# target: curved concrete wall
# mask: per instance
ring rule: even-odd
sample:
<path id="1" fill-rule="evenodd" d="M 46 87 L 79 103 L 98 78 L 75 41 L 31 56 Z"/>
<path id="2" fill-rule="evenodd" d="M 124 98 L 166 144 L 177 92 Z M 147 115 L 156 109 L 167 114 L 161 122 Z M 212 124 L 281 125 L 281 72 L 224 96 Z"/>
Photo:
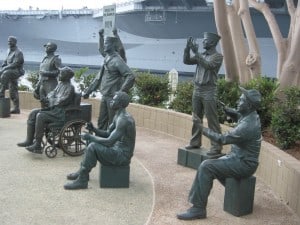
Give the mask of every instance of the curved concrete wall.
<path id="1" fill-rule="evenodd" d="M 272 145 L 263 141 L 260 156 L 260 165 L 256 173 L 256 175 L 272 188 L 276 195 L 294 211 L 300 216 L 300 197 L 299 193 L 300 185 L 300 162 L 296 159 Z M 158 132 L 162 132 L 187 141 L 189 140 L 191 133 L 192 120 L 190 115 L 185 114 L 163 109 L 136 104 L 130 104 L 128 110 L 136 120 L 136 125 L 142 127 L 157 131 Z M 26 92 L 20 92 L 20 107 L 26 109 L 30 109 L 39 107 L 39 102 L 33 98 L 32 93 Z M 83 101 L 92 104 L 92 118 L 97 118 L 99 111 L 99 100 L 95 99 L 89 99 Z M 208 146 L 208 140 L 204 137 L 203 142 L 203 146 Z M 231 128 L 224 126 L 223 125 L 222 128 L 223 132 Z M 225 146 L 224 151 L 229 152 L 229 146 Z"/>

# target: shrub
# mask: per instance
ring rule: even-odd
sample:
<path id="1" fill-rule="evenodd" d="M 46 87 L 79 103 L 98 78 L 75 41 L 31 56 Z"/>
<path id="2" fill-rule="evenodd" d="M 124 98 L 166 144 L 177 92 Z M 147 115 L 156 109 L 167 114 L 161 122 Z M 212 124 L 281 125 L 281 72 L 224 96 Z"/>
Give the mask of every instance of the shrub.
<path id="1" fill-rule="evenodd" d="M 300 87 L 293 87 L 285 90 L 284 93 L 286 97 L 284 100 L 277 101 L 272 114 L 271 127 L 273 133 L 276 139 L 277 143 L 281 149 L 287 149 L 294 145 L 298 141 L 300 140 Z"/>
<path id="2" fill-rule="evenodd" d="M 217 99 L 222 102 L 227 106 L 229 107 L 236 108 L 237 104 L 237 102 L 240 96 L 240 92 L 238 83 L 236 82 L 229 82 L 227 81 L 223 78 L 217 80 Z M 220 104 L 218 104 L 218 113 L 219 121 L 220 123 L 224 123 L 225 121 L 229 121 L 230 123 L 230 118 L 227 118 L 227 116 L 222 108 Z"/>
<path id="3" fill-rule="evenodd" d="M 135 101 L 138 103 L 151 106 L 163 106 L 163 104 L 167 101 L 168 101 L 170 90 L 170 88 L 167 76 L 161 76 L 153 74 L 151 74 L 148 72 L 138 72 L 136 78 L 135 86 L 133 92 L 134 97 L 135 95 Z"/>
<path id="4" fill-rule="evenodd" d="M 275 92 L 278 86 L 278 83 L 274 80 L 264 77 L 258 77 L 260 78 L 253 79 L 247 83 L 244 87 L 247 89 L 255 89 L 259 91 L 261 93 L 262 97 L 261 105 L 259 109 L 257 111 L 260 117 L 261 122 L 262 126 L 263 129 L 269 127 L 271 123 L 273 107 L 274 102 L 276 101 Z"/>
<path id="5" fill-rule="evenodd" d="M 30 82 L 33 89 L 35 89 L 39 80 L 39 72 L 37 71 L 32 71 L 34 72 L 30 72 L 27 76 L 26 79 Z"/>
<path id="6" fill-rule="evenodd" d="M 177 89 L 174 94 L 174 100 L 171 102 L 170 107 L 170 108 L 175 110 L 176 111 L 188 114 L 192 114 L 192 102 L 193 86 L 193 82 L 189 81 L 184 81 L 186 82 L 179 82 L 177 88 Z"/>
<path id="7" fill-rule="evenodd" d="M 80 92 L 82 92 L 89 87 L 95 78 L 96 76 L 96 74 L 86 74 L 86 71 L 87 73 L 89 69 L 88 67 L 84 67 L 77 70 L 74 73 L 74 80 L 77 84 L 77 87 Z"/>

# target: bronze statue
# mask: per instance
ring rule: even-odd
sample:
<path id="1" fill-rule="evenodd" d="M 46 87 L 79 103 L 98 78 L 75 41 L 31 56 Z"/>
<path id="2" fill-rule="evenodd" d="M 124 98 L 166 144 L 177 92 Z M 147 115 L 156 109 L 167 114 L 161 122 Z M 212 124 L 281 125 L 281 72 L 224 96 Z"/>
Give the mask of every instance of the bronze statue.
<path id="1" fill-rule="evenodd" d="M 89 173 L 93 167 L 95 167 L 98 160 L 102 165 L 115 166 L 122 166 L 129 165 L 134 152 L 136 133 L 135 122 L 133 118 L 126 110 L 130 100 L 129 96 L 124 92 L 117 92 L 112 99 L 110 103 L 111 109 L 114 110 L 115 114 L 114 120 L 107 130 L 95 129 L 91 123 L 88 124 L 87 129 L 95 133 L 95 136 L 89 133 L 83 133 L 82 138 L 90 143 L 85 151 L 85 155 L 80 165 L 80 168 L 77 172 L 67 175 L 67 179 L 75 181 L 64 185 L 64 189 L 84 189 L 88 187 Z"/>
<path id="2" fill-rule="evenodd" d="M 65 119 L 65 108 L 73 104 L 75 89 L 71 82 L 71 78 L 75 75 L 72 69 L 68 67 L 64 67 L 60 69 L 59 82 L 55 89 L 48 94 L 44 102 L 47 107 L 40 109 L 36 109 L 32 110 L 28 117 L 27 124 L 27 136 L 25 141 L 17 144 L 20 147 L 25 147 L 28 151 L 39 154 L 42 154 L 42 145 L 41 147 L 42 140 L 46 126 L 50 123 L 56 122 L 59 123 L 59 122 L 64 123 Z"/>
<path id="3" fill-rule="evenodd" d="M 192 101 L 193 114 L 200 118 L 201 123 L 205 114 L 208 122 L 208 127 L 217 133 L 221 133 L 221 131 L 217 113 L 217 106 L 216 93 L 217 89 L 216 84 L 219 70 L 223 60 L 223 56 L 216 51 L 216 46 L 221 36 L 213 33 L 205 32 L 203 40 L 203 46 L 205 50 L 203 53 L 198 53 L 198 46 L 193 38 L 191 37 L 187 40 L 187 44 L 184 53 L 183 62 L 188 65 L 197 65 L 194 77 L 194 87 Z M 201 140 L 202 130 L 193 123 L 192 132 L 192 137 L 189 144 L 186 149 L 200 148 L 202 144 Z M 208 155 L 220 155 L 223 146 L 212 140 L 211 141 L 211 147 L 207 154 Z M 193 58 L 190 55 L 190 49 L 194 54 Z"/>
<path id="4" fill-rule="evenodd" d="M 115 92 L 119 91 L 123 91 L 128 93 L 130 89 L 133 85 L 135 80 L 135 76 L 131 70 L 120 56 L 116 51 L 116 46 L 118 43 L 118 38 L 114 37 L 106 37 L 104 43 L 104 51 L 106 54 L 104 59 L 104 63 L 100 70 L 95 79 L 90 86 L 83 95 L 83 98 L 88 98 L 90 93 L 94 92 L 100 85 L 100 91 L 102 95 L 100 106 L 100 109 L 98 121 L 98 128 L 105 130 L 111 123 L 113 119 L 114 115 L 114 111 L 110 107 L 110 102 Z"/>
<path id="5" fill-rule="evenodd" d="M 16 37 L 12 36 L 8 36 L 8 44 L 9 48 L 7 54 L 7 56 L 2 65 L 2 67 L 0 70 L 0 81 L 1 85 L 0 92 L 0 98 L 4 98 L 5 96 L 5 90 L 9 89 L 9 91 L 10 97 L 14 105 L 12 111 L 11 109 L 11 113 L 15 114 L 19 114 L 20 112 L 19 103 L 18 82 L 18 78 L 25 74 L 25 72 L 23 68 L 24 60 L 23 54 L 21 50 L 17 47 L 17 41 Z"/>
<path id="6" fill-rule="evenodd" d="M 43 59 L 40 65 L 39 74 L 39 80 L 37 85 L 34 91 L 34 96 L 35 98 L 40 100 L 42 108 L 46 107 L 45 102 L 46 104 L 48 93 L 52 91 L 57 85 L 58 83 L 57 78 L 59 73 L 59 69 L 61 66 L 61 60 L 58 55 L 55 55 L 55 51 L 57 50 L 57 45 L 54 43 L 50 42 L 44 45 L 45 49 L 46 55 Z"/>
<path id="7" fill-rule="evenodd" d="M 230 132 L 223 134 L 216 133 L 211 129 L 202 127 L 202 122 L 200 118 L 194 117 L 194 124 L 203 130 L 203 135 L 220 144 L 220 145 L 231 144 L 231 151 L 228 155 L 215 159 L 208 159 L 202 162 L 199 167 L 189 195 L 189 201 L 193 206 L 183 213 L 177 215 L 177 219 L 186 220 L 199 219 L 206 218 L 206 207 L 209 194 L 213 185 L 213 180 L 218 179 L 225 187 L 225 182 L 226 178 L 237 178 L 237 179 L 249 177 L 255 172 L 258 166 L 258 161 L 260 150 L 262 137 L 261 136 L 261 129 L 260 118 L 256 111 L 259 107 L 261 100 L 261 94 L 256 90 L 248 90 L 241 88 L 242 93 L 237 106 L 237 110 L 225 107 L 224 111 L 229 115 L 238 118 L 237 126 Z"/>

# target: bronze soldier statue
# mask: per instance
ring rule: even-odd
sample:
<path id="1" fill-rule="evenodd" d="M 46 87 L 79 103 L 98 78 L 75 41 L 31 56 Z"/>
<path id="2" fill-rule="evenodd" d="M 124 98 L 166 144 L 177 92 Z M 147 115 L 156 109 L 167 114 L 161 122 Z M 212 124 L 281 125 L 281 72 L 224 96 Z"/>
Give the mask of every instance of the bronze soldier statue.
<path id="1" fill-rule="evenodd" d="M 89 173 L 93 167 L 95 167 L 98 160 L 102 165 L 113 166 L 122 166 L 129 165 L 134 152 L 136 133 L 135 121 L 131 115 L 125 110 L 131 100 L 125 92 L 117 92 L 110 102 L 111 108 L 116 113 L 113 121 L 107 130 L 102 130 L 94 128 L 92 124 L 89 124 L 87 128 L 91 131 L 95 133 L 95 136 L 89 133 L 82 134 L 82 138 L 90 143 L 85 151 L 84 157 L 80 165 L 80 168 L 77 172 L 67 175 L 67 179 L 75 181 L 64 185 L 64 189 L 85 189 L 88 187 Z"/>
<path id="2" fill-rule="evenodd" d="M 34 91 L 34 97 L 40 100 L 42 109 L 43 108 L 48 106 L 45 104 L 47 100 L 47 96 L 49 92 L 50 92 L 57 86 L 58 82 L 57 78 L 59 73 L 59 69 L 62 65 L 61 60 L 59 57 L 59 55 L 55 55 L 55 51 L 57 50 L 57 45 L 54 43 L 50 42 L 44 45 L 45 49 L 46 55 L 40 64 L 39 73 L 39 80 L 37 85 Z"/>
<path id="3" fill-rule="evenodd" d="M 40 109 L 36 109 L 32 110 L 28 117 L 27 124 L 27 136 L 25 141 L 17 144 L 20 147 L 25 147 L 28 151 L 39 154 L 42 154 L 42 148 L 41 144 L 45 129 L 48 124 L 54 122 L 59 122 L 64 123 L 65 119 L 65 108 L 73 104 L 74 97 L 75 93 L 75 89 L 71 82 L 71 78 L 75 75 L 72 69 L 68 67 L 64 67 L 60 69 L 59 82 L 55 89 L 48 94 L 45 100 L 46 108 Z"/>
<path id="4" fill-rule="evenodd" d="M 110 107 L 110 102 L 117 91 L 129 92 L 130 88 L 134 85 L 135 77 L 132 71 L 121 57 L 116 51 L 118 43 L 118 38 L 114 37 L 106 37 L 104 43 L 104 50 L 105 54 L 104 63 L 100 71 L 91 85 L 83 94 L 83 98 L 88 98 L 89 94 L 96 90 L 100 85 L 100 92 L 102 95 L 100 106 L 100 109 L 98 121 L 98 129 L 107 129 L 109 125 L 112 121 L 114 116 L 114 111 Z"/>
<path id="5" fill-rule="evenodd" d="M 202 162 L 198 168 L 196 176 L 189 194 L 189 201 L 193 206 L 183 213 L 178 214 L 176 218 L 183 220 L 189 220 L 206 218 L 206 208 L 209 194 L 212 188 L 214 179 L 218 179 L 225 187 L 226 178 L 234 178 L 238 179 L 250 177 L 257 170 L 262 137 L 261 136 L 261 129 L 260 118 L 256 111 L 259 108 L 261 100 L 261 95 L 256 89 L 248 90 L 241 88 L 242 93 L 236 110 L 226 107 L 224 110 L 226 114 L 235 118 L 238 118 L 238 122 L 235 128 L 227 133 L 221 134 L 216 132 L 211 129 L 202 127 L 202 121 L 194 115 L 194 124 L 203 130 L 203 135 L 216 142 L 222 145 L 231 144 L 231 151 L 228 155 L 215 159 L 208 159 Z"/>
<path id="6" fill-rule="evenodd" d="M 20 112 L 19 102 L 18 83 L 18 78 L 25 74 L 25 72 L 23 68 L 24 61 L 24 57 L 22 52 L 17 46 L 17 41 L 16 37 L 12 36 L 8 36 L 8 44 L 9 48 L 8 50 L 6 59 L 4 61 L 0 70 L 0 85 L 1 83 L 0 92 L 0 98 L 4 98 L 5 96 L 5 90 L 9 89 L 9 91 L 10 97 L 13 103 L 13 108 L 10 112 L 14 114 L 19 114 Z"/>
<path id="7" fill-rule="evenodd" d="M 221 132 L 217 111 L 217 102 L 216 95 L 217 89 L 216 85 L 219 71 L 223 60 L 223 56 L 217 52 L 216 47 L 221 36 L 213 33 L 205 32 L 203 40 L 203 48 L 206 50 L 202 53 L 198 53 L 198 46 L 191 37 L 187 40 L 187 44 L 184 53 L 183 60 L 185 64 L 192 65 L 197 65 L 194 77 L 194 88 L 192 100 L 192 105 L 193 113 L 202 121 L 205 114 L 209 128 L 218 133 L 222 133 Z M 192 137 L 189 144 L 186 149 L 200 148 L 202 144 L 201 140 L 202 130 L 195 124 L 193 124 L 192 131 Z M 211 147 L 207 154 L 210 155 L 220 155 L 223 146 L 212 140 L 211 141 Z M 190 49 L 194 54 L 193 58 L 190 55 Z"/>

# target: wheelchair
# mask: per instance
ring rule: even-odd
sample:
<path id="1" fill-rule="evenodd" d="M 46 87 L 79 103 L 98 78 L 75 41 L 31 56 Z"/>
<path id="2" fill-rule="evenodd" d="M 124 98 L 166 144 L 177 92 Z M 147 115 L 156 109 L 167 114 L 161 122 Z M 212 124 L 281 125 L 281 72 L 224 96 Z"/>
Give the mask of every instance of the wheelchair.
<path id="1" fill-rule="evenodd" d="M 75 93 L 74 100 L 73 104 L 65 109 L 65 121 L 62 123 L 54 122 L 47 125 L 45 132 L 44 138 L 42 144 L 44 150 L 47 157 L 52 158 L 56 157 L 58 148 L 62 150 L 64 154 L 71 156 L 78 156 L 82 155 L 87 144 L 84 140 L 82 140 L 80 135 L 86 124 L 86 123 L 91 121 L 91 115 L 92 109 L 91 104 L 81 103 L 81 93 Z"/>

